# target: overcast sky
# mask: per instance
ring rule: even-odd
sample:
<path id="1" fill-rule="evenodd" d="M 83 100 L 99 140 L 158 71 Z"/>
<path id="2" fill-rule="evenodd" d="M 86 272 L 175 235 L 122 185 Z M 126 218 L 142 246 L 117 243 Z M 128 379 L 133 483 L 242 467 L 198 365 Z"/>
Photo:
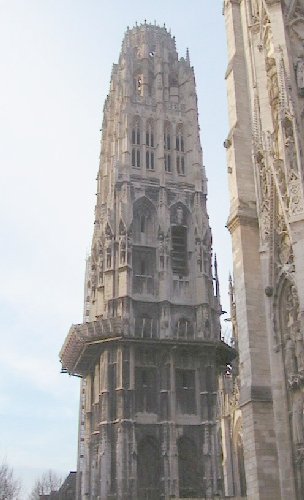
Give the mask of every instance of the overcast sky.
<path id="1" fill-rule="evenodd" d="M 0 299 L 1 312 L 0 385 L 0 458 L 5 457 L 24 484 L 22 500 L 35 480 L 46 469 L 52 468 L 64 476 L 76 467 L 79 379 L 60 374 L 58 354 L 71 323 L 82 322 L 85 259 L 92 236 L 103 102 L 108 91 L 112 64 L 117 61 L 125 28 L 145 21 L 167 26 L 175 36 L 179 55 L 184 56 L 189 46 L 191 63 L 195 70 L 200 116 L 201 136 L 208 179 L 208 207 L 220 273 L 223 308 L 228 310 L 227 283 L 230 265 L 230 238 L 225 226 L 228 214 L 227 171 L 223 142 L 228 132 L 224 75 L 227 63 L 222 0 L 156 0 L 150 1 L 116 0 L 0 0 L 0 55 L 2 68 L 0 82 L 0 136 L 1 194 L 0 198 L 1 236 L 1 276 Z"/>

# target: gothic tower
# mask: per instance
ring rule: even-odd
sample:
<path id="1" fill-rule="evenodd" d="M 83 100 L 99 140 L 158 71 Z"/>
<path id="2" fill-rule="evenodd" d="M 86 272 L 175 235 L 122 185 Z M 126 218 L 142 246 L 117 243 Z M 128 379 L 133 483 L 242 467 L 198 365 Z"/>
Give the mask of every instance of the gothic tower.
<path id="1" fill-rule="evenodd" d="M 230 130 L 226 142 L 231 205 L 228 226 L 232 236 L 234 264 L 236 316 L 240 359 L 240 405 L 243 422 L 244 455 L 248 499 L 302 499 L 304 488 L 304 437 L 303 420 L 304 386 L 304 209 L 303 186 L 304 120 L 304 0 L 225 0 L 224 7 L 228 39 L 228 66 L 226 74 L 228 90 Z"/>
<path id="2" fill-rule="evenodd" d="M 78 497 L 103 500 L 110 499 L 131 500 L 212 497 L 221 492 L 221 473 L 216 423 L 217 369 L 226 363 L 232 352 L 221 340 L 219 316 L 221 312 L 217 276 L 212 274 L 211 237 L 206 206 L 206 179 L 202 161 L 194 73 L 187 54 L 186 58 L 178 58 L 174 39 L 165 28 L 145 23 L 126 31 L 118 64 L 113 65 L 109 95 L 105 101 L 93 239 L 86 277 L 86 314 L 84 323 L 72 326 L 61 351 L 62 366 L 68 373 L 82 377 L 81 440 L 78 476 L 81 480 Z"/>

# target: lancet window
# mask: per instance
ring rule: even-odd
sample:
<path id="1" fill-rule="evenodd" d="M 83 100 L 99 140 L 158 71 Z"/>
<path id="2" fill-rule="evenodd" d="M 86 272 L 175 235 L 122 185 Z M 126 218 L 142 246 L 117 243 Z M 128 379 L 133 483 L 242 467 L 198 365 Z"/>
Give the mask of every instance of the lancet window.
<path id="1" fill-rule="evenodd" d="M 171 172 L 171 128 L 169 123 L 165 123 L 164 132 L 164 161 L 165 171 L 167 172 Z"/>
<path id="2" fill-rule="evenodd" d="M 177 129 L 176 134 L 176 168 L 178 175 L 185 175 L 185 154 L 183 130 L 183 128 L 180 124 Z"/>
<path id="3" fill-rule="evenodd" d="M 195 442 L 185 437 L 180 437 L 177 442 L 178 458 L 179 486 L 179 498 L 187 498 L 202 497 L 202 489 L 200 483 L 200 479 L 202 476 L 202 472 L 199 468 L 199 458 Z"/>
<path id="4" fill-rule="evenodd" d="M 177 274 L 180 276 L 184 276 L 188 273 L 187 258 L 187 231 L 186 227 L 182 226 L 172 226 L 171 231 L 172 246 L 171 259 L 173 273 Z"/>
<path id="5" fill-rule="evenodd" d="M 154 132 L 152 120 L 147 122 L 146 131 L 146 169 L 149 170 L 154 170 Z"/>
<path id="6" fill-rule="evenodd" d="M 137 498 L 142 499 L 156 500 L 161 498 L 160 487 L 161 482 L 155 479 L 161 477 L 161 451 L 158 442 L 152 436 L 148 436 L 139 441 L 137 456 L 137 475 L 138 479 L 137 488 Z"/>
<path id="7" fill-rule="evenodd" d="M 132 166 L 135 167 L 139 168 L 141 163 L 141 154 L 140 149 L 141 139 L 140 126 L 140 122 L 139 118 L 136 117 L 133 122 L 132 129 L 131 137 L 132 149 Z"/>

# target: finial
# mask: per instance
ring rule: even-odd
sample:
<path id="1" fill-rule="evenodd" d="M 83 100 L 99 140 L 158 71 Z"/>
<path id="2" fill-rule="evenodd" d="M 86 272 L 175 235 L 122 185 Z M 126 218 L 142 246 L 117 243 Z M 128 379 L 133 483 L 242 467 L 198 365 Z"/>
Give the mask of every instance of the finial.
<path id="1" fill-rule="evenodd" d="M 138 25 L 137 20 L 135 23 L 136 28 Z"/>
<path id="2" fill-rule="evenodd" d="M 217 257 L 215 252 L 214 258 L 214 262 L 215 276 L 217 279 Z"/>
<path id="3" fill-rule="evenodd" d="M 232 285 L 232 277 L 230 271 L 229 273 L 228 281 L 229 283 L 229 291 L 231 289 Z"/>
<path id="4" fill-rule="evenodd" d="M 145 18 L 144 23 L 146 26 L 146 21 L 147 21 Z"/>
<path id="5" fill-rule="evenodd" d="M 163 29 L 166 29 L 166 25 L 165 22 L 163 27 L 165 28 Z"/>

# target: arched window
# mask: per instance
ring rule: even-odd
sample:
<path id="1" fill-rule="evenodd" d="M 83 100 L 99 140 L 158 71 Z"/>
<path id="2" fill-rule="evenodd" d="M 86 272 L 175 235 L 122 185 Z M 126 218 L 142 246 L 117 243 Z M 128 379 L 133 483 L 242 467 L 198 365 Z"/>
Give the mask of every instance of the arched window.
<path id="1" fill-rule="evenodd" d="M 132 131 L 132 144 L 135 145 L 140 145 L 140 121 L 138 117 L 136 117 L 133 122 Z"/>
<path id="2" fill-rule="evenodd" d="M 150 119 L 147 123 L 146 132 L 146 146 L 154 148 L 154 136 L 153 123 Z"/>
<path id="3" fill-rule="evenodd" d="M 179 498 L 197 498 L 202 496 L 202 482 L 203 472 L 200 468 L 200 460 L 195 442 L 185 437 L 181 437 L 177 442 L 178 456 L 179 489 Z"/>
<path id="4" fill-rule="evenodd" d="M 185 175 L 185 153 L 184 142 L 183 129 L 182 125 L 177 126 L 176 135 L 176 168 L 178 175 Z"/>
<path id="5" fill-rule="evenodd" d="M 133 240 L 135 244 L 148 245 L 155 242 L 156 235 L 155 233 L 156 223 L 155 219 L 156 217 L 156 213 L 155 208 L 152 202 L 146 197 L 143 197 L 135 201 L 133 208 Z"/>
<path id="6" fill-rule="evenodd" d="M 160 479 L 161 475 L 161 453 L 159 444 L 155 438 L 149 436 L 144 438 L 139 442 L 137 450 L 137 471 L 138 485 L 137 498 L 144 500 L 159 500 L 161 497 L 161 483 Z"/>

